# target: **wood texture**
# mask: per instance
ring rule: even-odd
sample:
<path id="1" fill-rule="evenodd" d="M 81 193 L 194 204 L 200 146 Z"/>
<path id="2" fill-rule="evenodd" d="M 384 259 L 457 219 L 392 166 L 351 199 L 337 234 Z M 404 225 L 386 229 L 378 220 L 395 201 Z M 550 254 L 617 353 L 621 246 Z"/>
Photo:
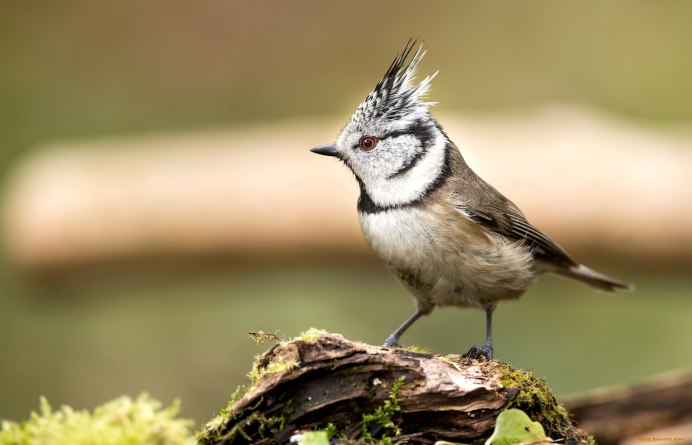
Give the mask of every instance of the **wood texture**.
<path id="1" fill-rule="evenodd" d="M 479 357 L 438 356 L 351 342 L 336 334 L 323 334 L 316 338 L 302 339 L 279 343 L 261 357 L 252 373 L 257 377 L 254 386 L 228 410 L 210 423 L 200 437 L 203 444 L 287 443 L 295 433 L 328 428 L 331 424 L 338 438 L 352 440 L 387 437 L 397 442 L 420 443 L 433 443 L 440 440 L 469 443 L 473 440 L 487 438 L 492 432 L 497 415 L 521 396 L 522 387 L 506 387 L 502 382 L 510 368 L 504 364 Z M 578 443 L 586 437 L 574 429 L 565 415 L 562 424 L 564 435 L 551 438 L 564 440 L 568 443 Z M 385 421 L 366 422 L 366 416 L 384 412 Z M 534 420 L 548 417 L 535 409 Z M 397 382 L 403 383 L 395 395 L 391 393 Z M 525 410 L 531 415 L 531 405 Z M 555 406 L 555 399 L 549 396 Z"/>

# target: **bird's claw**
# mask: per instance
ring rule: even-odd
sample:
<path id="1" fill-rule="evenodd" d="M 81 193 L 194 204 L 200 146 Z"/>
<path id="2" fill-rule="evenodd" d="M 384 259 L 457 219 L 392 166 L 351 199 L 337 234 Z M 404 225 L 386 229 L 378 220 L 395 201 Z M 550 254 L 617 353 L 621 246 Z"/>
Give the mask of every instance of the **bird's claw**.
<path id="1" fill-rule="evenodd" d="M 489 360 L 493 359 L 493 347 L 489 345 L 486 345 L 482 347 L 474 346 L 470 348 L 470 349 L 464 356 L 472 358 L 476 358 L 483 357 Z"/>

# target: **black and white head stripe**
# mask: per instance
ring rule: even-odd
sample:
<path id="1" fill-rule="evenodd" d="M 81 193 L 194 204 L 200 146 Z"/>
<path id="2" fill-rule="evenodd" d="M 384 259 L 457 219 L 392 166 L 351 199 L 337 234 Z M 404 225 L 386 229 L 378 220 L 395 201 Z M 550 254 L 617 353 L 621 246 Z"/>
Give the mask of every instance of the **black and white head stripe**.
<path id="1" fill-rule="evenodd" d="M 358 211 L 365 214 L 372 214 L 394 209 L 421 206 L 435 192 L 445 185 L 452 174 L 451 165 L 452 151 L 457 148 L 449 141 L 435 147 L 437 149 L 433 156 L 422 156 L 418 159 L 423 159 L 422 164 L 428 163 L 430 165 L 424 165 L 423 180 L 413 182 L 403 174 L 388 178 L 383 183 L 377 184 L 369 192 L 367 185 L 356 175 L 360 189 L 360 194 L 357 205 Z"/>
<path id="2" fill-rule="evenodd" d="M 392 179 L 406 173 L 418 164 L 419 161 L 426 155 L 432 144 L 436 141 L 436 136 L 442 131 L 436 132 L 437 125 L 432 119 L 418 119 L 407 128 L 390 133 L 387 137 L 414 136 L 419 143 L 419 149 L 412 154 L 412 156 L 405 160 L 404 164 L 396 171 L 388 176 L 387 179 Z"/>
<path id="3" fill-rule="evenodd" d="M 355 120 L 365 122 L 376 119 L 376 120 L 403 123 L 407 121 L 413 121 L 428 110 L 434 103 L 421 101 L 422 97 L 428 92 L 432 80 L 437 73 L 428 76 L 415 86 L 412 82 L 415 78 L 416 67 L 426 53 L 421 43 L 411 58 L 416 41 L 410 41 L 402 53 L 397 56 L 374 89 L 360 105 L 354 116 Z"/>

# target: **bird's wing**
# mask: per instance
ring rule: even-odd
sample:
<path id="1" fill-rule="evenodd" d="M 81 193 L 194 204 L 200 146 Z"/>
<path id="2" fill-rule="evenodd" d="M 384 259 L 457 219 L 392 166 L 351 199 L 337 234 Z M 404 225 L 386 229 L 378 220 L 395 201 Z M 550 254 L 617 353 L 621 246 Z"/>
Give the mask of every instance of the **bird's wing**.
<path id="1" fill-rule="evenodd" d="M 542 260 L 559 265 L 568 267 L 578 264 L 564 249 L 528 222 L 518 207 L 499 192 L 480 178 L 476 178 L 478 181 L 473 188 L 482 192 L 474 195 L 478 198 L 459 202 L 455 206 L 471 220 L 495 232 L 524 243 L 530 247 L 536 259 Z"/>

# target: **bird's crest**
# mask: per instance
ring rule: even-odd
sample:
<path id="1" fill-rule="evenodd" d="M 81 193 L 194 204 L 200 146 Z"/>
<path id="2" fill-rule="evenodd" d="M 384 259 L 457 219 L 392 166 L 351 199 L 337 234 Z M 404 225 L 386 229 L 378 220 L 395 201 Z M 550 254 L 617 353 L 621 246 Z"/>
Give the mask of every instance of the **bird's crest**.
<path id="1" fill-rule="evenodd" d="M 372 120 L 377 120 L 393 122 L 398 121 L 412 121 L 424 115 L 434 103 L 422 101 L 423 96 L 428 92 L 432 79 L 436 76 L 437 72 L 425 78 L 419 83 L 414 85 L 416 67 L 426 53 L 421 43 L 411 57 L 411 52 L 418 41 L 410 40 L 407 44 L 403 52 L 396 57 L 374 89 L 360 105 L 353 119 L 365 122 Z"/>

